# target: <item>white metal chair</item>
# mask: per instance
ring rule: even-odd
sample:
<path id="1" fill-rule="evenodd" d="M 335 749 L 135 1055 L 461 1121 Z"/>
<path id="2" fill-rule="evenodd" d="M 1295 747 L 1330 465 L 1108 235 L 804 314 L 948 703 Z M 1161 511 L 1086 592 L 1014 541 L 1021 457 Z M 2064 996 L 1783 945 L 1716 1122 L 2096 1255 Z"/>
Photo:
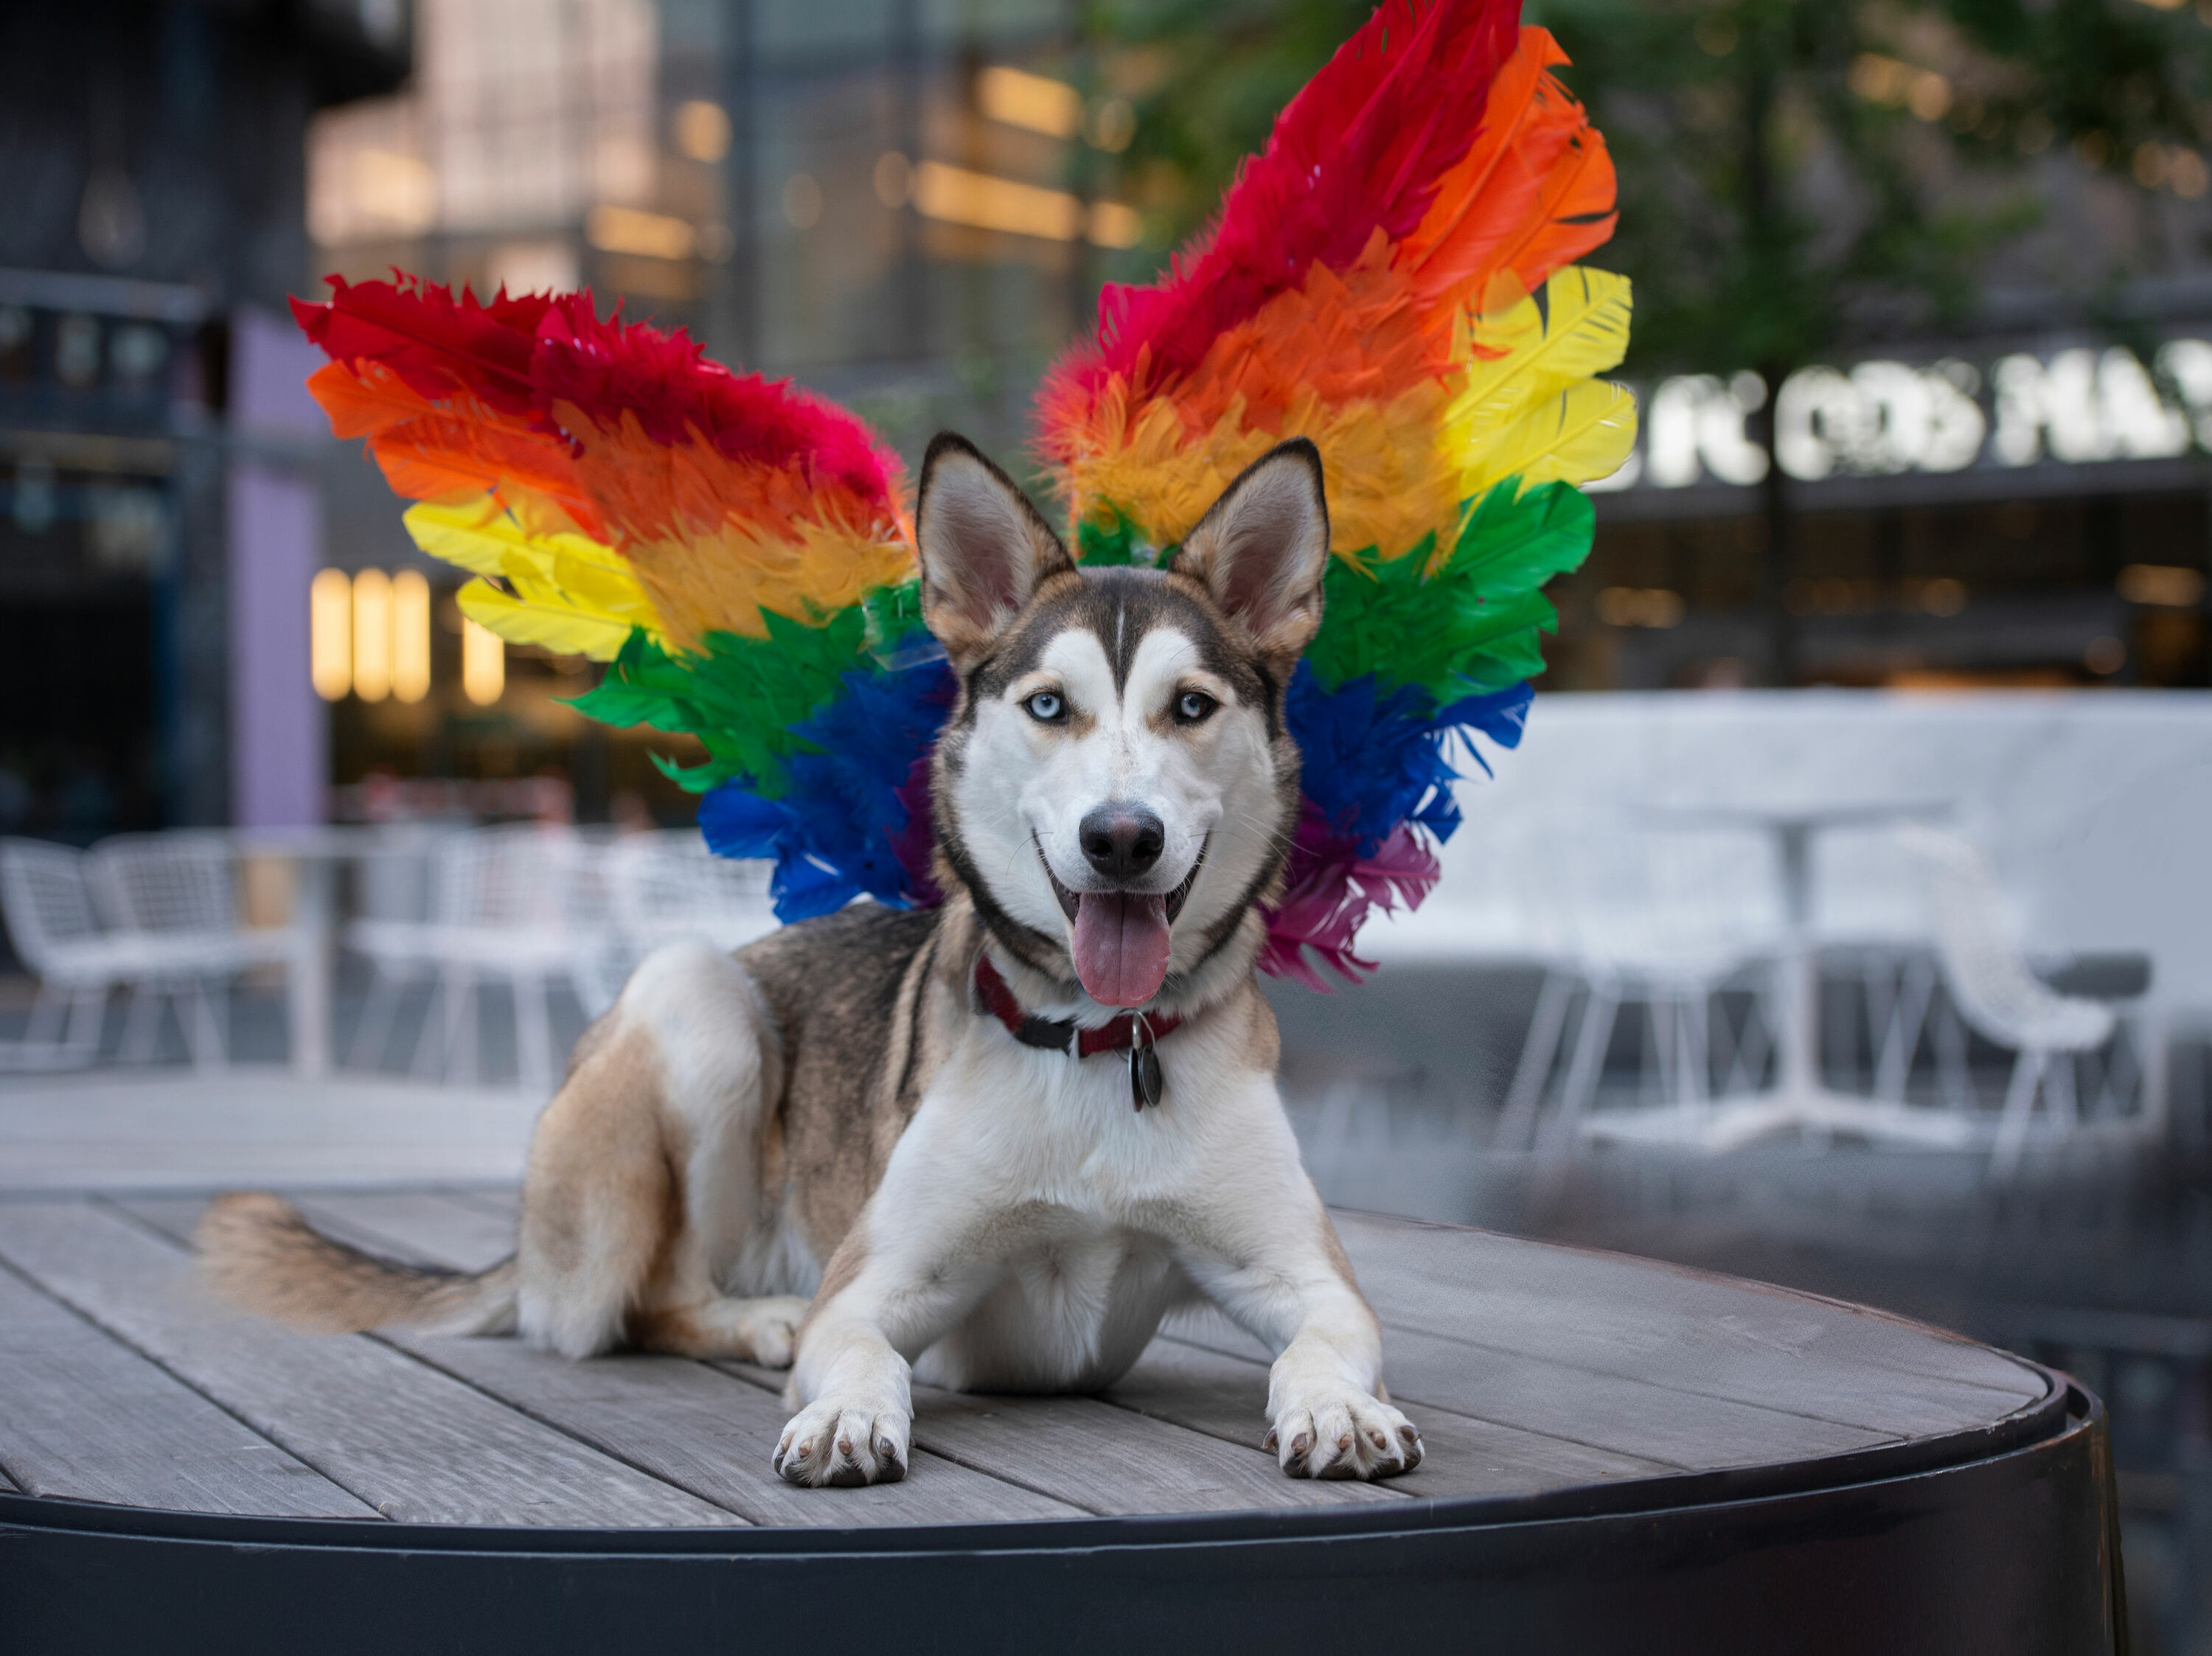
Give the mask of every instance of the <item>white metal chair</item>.
<path id="1" fill-rule="evenodd" d="M 1711 1015 L 1720 992 L 1772 947 L 1780 928 L 1771 895 L 1775 884 L 1763 838 L 1721 831 L 1681 832 L 1634 822 L 1554 823 L 1529 849 L 1531 931 L 1547 940 L 1546 980 L 1499 1124 L 1497 1145 L 1558 1156 L 1571 1146 L 1595 1101 L 1619 1014 L 1625 1006 L 1643 1006 L 1646 1028 L 1637 1088 L 1639 1106 L 1670 1105 L 1693 1112 L 1711 1101 L 1717 1059 L 1722 1092 L 1754 1079 L 1765 1059 L 1765 1027 L 1757 1016 L 1717 1043 Z M 1578 994 L 1582 1010 L 1567 1047 L 1568 1014 Z M 1552 1084 L 1564 1048 L 1565 1074 Z"/>
<path id="2" fill-rule="evenodd" d="M 566 982 L 590 1010 L 600 982 L 590 961 L 605 945 L 605 899 L 598 892 L 597 846 L 567 830 L 523 825 L 462 830 L 442 838 L 429 849 L 428 914 L 419 919 L 371 915 L 348 926 L 345 942 L 372 961 L 381 986 L 428 978 L 437 1005 L 441 1066 L 446 1074 L 482 1075 L 477 1035 L 481 989 L 492 982 L 509 985 L 515 1007 L 517 1072 L 520 1085 L 543 1090 L 552 1080 L 551 995 Z M 372 1036 L 380 1049 L 389 1031 L 389 1003 L 366 1008 L 356 1049 Z M 433 1021 L 427 1011 L 410 1067 L 422 1071 Z"/>
<path id="3" fill-rule="evenodd" d="M 414 984 L 435 985 L 437 975 L 436 936 L 431 925 L 432 846 L 438 834 L 392 828 L 380 836 L 374 846 L 354 861 L 353 915 L 340 933 L 343 947 L 363 959 L 369 971 L 368 990 L 346 1052 L 349 1064 L 380 1070 L 404 992 Z M 424 1046 L 418 1038 L 417 1056 Z"/>
<path id="4" fill-rule="evenodd" d="M 714 856 L 696 828 L 630 835 L 617 842 L 609 858 L 608 870 L 617 922 L 641 950 L 677 937 L 701 936 L 722 949 L 735 949 L 771 931 L 778 925 L 769 894 L 769 863 Z"/>
<path id="5" fill-rule="evenodd" d="M 52 1069 L 88 1066 L 99 1055 L 106 997 L 111 988 L 131 981 L 142 964 L 133 959 L 129 940 L 106 931 L 98 920 L 86 877 L 83 853 L 70 846 L 13 838 L 0 841 L 0 902 L 16 954 L 40 978 L 40 988 L 23 1041 L 0 1049 L 0 1068 Z"/>
<path id="6" fill-rule="evenodd" d="M 2063 1140 L 2089 1127 L 2078 1095 L 2076 1065 L 2081 1055 L 2106 1045 L 2118 1027 L 2119 1016 L 2111 1004 L 2055 992 L 2031 970 L 1994 872 L 1978 848 L 1960 837 L 1919 824 L 1899 828 L 1899 840 L 1920 864 L 1933 922 L 1943 984 L 1960 1015 L 1976 1033 L 2016 1054 L 2000 1114 L 1990 1135 L 1991 1174 L 2001 1180 L 2016 1172 L 2031 1136 Z M 2138 1108 L 2119 1114 L 2116 1098 L 2099 1097 L 2091 1113 L 2101 1124 L 2136 1135 L 2154 1134 L 2162 1128 L 2163 1092 L 2155 1057 L 2142 1067 Z M 2039 1100 L 2045 1107 L 2039 1135 L 2036 1110 Z"/>
<path id="7" fill-rule="evenodd" d="M 137 1061 L 151 1057 L 159 1029 L 160 1002 L 165 997 L 176 1004 L 190 1055 L 203 1068 L 228 1063 L 228 981 L 252 967 L 286 962 L 298 943 L 289 930 L 249 930 L 240 923 L 235 856 L 228 840 L 218 834 L 173 831 L 118 836 L 100 843 L 88 854 L 91 889 L 99 906 L 141 961 L 123 1040 L 123 1056 Z"/>

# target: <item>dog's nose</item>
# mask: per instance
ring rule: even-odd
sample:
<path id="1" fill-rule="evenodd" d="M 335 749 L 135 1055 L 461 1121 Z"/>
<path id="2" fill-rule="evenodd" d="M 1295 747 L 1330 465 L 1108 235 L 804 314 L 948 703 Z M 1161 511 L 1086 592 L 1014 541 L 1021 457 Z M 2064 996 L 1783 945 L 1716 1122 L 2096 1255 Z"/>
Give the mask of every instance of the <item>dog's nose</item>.
<path id="1" fill-rule="evenodd" d="M 1080 823 L 1079 839 L 1084 855 L 1096 871 L 1111 880 L 1124 881 L 1144 874 L 1158 861 L 1164 846 L 1164 828 L 1159 818 L 1149 810 L 1125 804 L 1110 802 L 1087 813 Z"/>

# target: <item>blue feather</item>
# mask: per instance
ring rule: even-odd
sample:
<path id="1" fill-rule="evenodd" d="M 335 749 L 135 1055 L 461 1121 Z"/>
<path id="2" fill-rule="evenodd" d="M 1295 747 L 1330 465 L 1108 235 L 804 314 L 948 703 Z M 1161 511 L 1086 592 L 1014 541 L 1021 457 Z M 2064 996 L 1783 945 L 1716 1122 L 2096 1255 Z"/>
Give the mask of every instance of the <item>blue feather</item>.
<path id="1" fill-rule="evenodd" d="M 792 731 L 811 748 L 793 753 L 787 761 L 787 786 L 778 798 L 763 798 L 748 776 L 724 783 L 702 799 L 699 820 L 710 848 L 721 856 L 772 858 L 777 864 L 769 886 L 778 918 L 788 922 L 833 912 L 863 894 L 893 907 L 911 907 L 918 895 L 894 845 L 908 823 L 908 813 L 898 793 L 917 759 L 928 752 L 947 713 L 955 688 L 951 669 L 940 659 L 888 670 L 846 672 L 842 694 Z"/>
<path id="2" fill-rule="evenodd" d="M 1461 774 L 1451 761 L 1456 745 L 1488 773 L 1489 766 L 1473 740 L 1477 732 L 1509 749 L 1518 744 L 1533 691 L 1527 682 L 1456 701 L 1438 711 L 1427 691 L 1406 684 L 1383 693 L 1370 673 L 1326 691 L 1306 663 L 1299 663 L 1287 695 L 1287 724 L 1303 754 L 1303 791 L 1320 810 L 1331 831 L 1356 838 L 1361 856 L 1372 856 L 1401 822 L 1416 822 L 1446 840 L 1462 820 L 1450 786 Z"/>

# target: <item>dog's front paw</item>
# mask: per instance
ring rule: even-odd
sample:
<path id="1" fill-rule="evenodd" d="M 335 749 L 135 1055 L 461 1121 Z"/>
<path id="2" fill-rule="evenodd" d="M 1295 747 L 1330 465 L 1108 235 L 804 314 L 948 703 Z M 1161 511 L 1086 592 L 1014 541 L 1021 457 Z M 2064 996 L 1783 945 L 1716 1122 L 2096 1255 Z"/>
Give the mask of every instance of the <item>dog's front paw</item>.
<path id="1" fill-rule="evenodd" d="M 787 1368 L 792 1364 L 796 1331 L 806 1313 L 808 1301 L 787 1295 L 757 1298 L 742 1301 L 738 1329 L 750 1362 L 769 1368 Z"/>
<path id="2" fill-rule="evenodd" d="M 871 1406 L 859 1400 L 823 1398 L 801 1410 L 787 1425 L 772 1458 L 775 1469 L 787 1481 L 807 1487 L 861 1485 L 901 1480 L 906 1474 L 911 1430 L 911 1415 L 895 1406 Z"/>
<path id="3" fill-rule="evenodd" d="M 1283 1470 L 1291 1477 L 1341 1479 L 1371 1479 L 1400 1475 L 1419 1465 L 1424 1451 L 1419 1432 L 1396 1408 L 1373 1397 L 1349 1391 L 1295 1400 L 1278 1413 L 1261 1446 L 1277 1453 Z"/>

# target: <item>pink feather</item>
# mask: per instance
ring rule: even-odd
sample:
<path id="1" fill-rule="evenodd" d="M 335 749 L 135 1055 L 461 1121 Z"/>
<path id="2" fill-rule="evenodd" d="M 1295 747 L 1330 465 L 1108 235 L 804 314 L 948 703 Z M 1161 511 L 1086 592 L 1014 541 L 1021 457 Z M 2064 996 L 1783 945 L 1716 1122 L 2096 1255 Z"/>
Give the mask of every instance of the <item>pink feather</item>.
<path id="1" fill-rule="evenodd" d="M 1267 911 L 1267 933 L 1258 961 L 1261 971 L 1292 978 L 1317 992 L 1328 992 L 1332 986 L 1308 957 L 1310 953 L 1346 982 L 1358 983 L 1377 966 L 1352 951 L 1358 931 L 1373 909 L 1417 908 L 1440 878 L 1440 866 L 1424 834 L 1412 824 L 1400 824 L 1371 857 L 1360 857 L 1356 839 L 1332 832 L 1317 804 L 1304 799 L 1280 901 Z"/>

